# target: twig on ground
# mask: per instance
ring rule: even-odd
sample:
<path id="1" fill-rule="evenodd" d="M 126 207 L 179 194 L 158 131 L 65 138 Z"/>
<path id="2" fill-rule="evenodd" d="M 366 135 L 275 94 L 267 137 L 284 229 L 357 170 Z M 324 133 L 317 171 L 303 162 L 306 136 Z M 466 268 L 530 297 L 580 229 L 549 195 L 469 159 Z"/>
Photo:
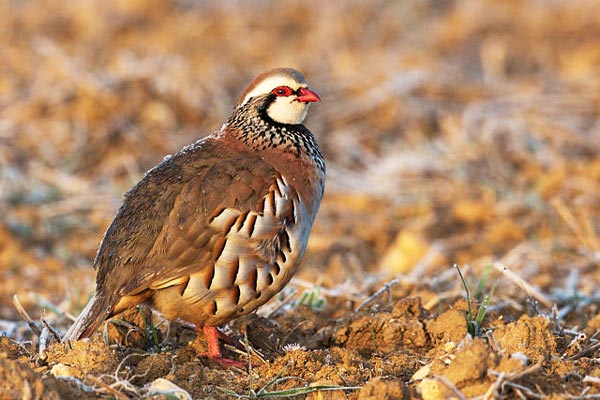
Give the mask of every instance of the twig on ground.
<path id="1" fill-rule="evenodd" d="M 534 393 L 530 395 L 535 396 L 535 395 L 540 396 L 537 398 L 542 398 L 543 396 L 535 394 L 532 390 L 520 385 L 514 384 L 513 385 L 512 381 L 537 371 L 541 368 L 542 364 L 541 361 L 519 373 L 511 374 L 507 374 L 503 372 L 498 372 L 492 369 L 488 369 L 487 373 L 489 377 L 495 376 L 497 377 L 496 381 L 490 386 L 484 395 L 483 399 L 488 399 L 493 398 L 495 393 L 500 387 L 503 392 L 505 386 L 510 386 L 519 390 L 526 391 L 527 394 Z"/>
<path id="2" fill-rule="evenodd" d="M 390 288 L 399 283 L 399 279 L 396 278 L 389 282 L 384 285 L 383 287 L 363 301 L 355 310 L 355 312 L 358 312 L 368 304 L 380 296 L 384 293 L 388 294 L 389 301 L 391 302 L 391 295 Z"/>
<path id="3" fill-rule="evenodd" d="M 51 326 L 45 318 L 41 318 L 42 325 L 47 328 L 57 341 L 61 341 L 61 336 L 59 332 L 53 327 Z"/>
<path id="4" fill-rule="evenodd" d="M 548 308 L 552 307 L 553 302 L 545 296 L 542 292 L 535 288 L 503 264 L 499 262 L 495 262 L 492 266 L 502 273 L 508 278 L 522 288 L 526 293 L 534 298 Z"/>
<path id="5" fill-rule="evenodd" d="M 497 378 L 492 385 L 489 386 L 488 390 L 484 393 L 483 398 L 485 400 L 496 398 L 496 393 L 497 391 L 500 387 L 506 376 L 505 373 L 500 373 Z"/>
<path id="6" fill-rule="evenodd" d="M 600 378 L 588 375 L 586 375 L 582 380 L 583 383 L 589 383 L 600 384 Z"/>
<path id="7" fill-rule="evenodd" d="M 577 351 L 577 353 L 581 352 L 582 347 L 582 343 L 587 339 L 587 335 L 583 332 L 579 332 L 581 333 L 576 334 L 569 344 L 568 344 L 561 357 L 561 358 L 565 359 L 565 358 L 569 357 L 568 353 L 572 353 L 573 351 Z"/>
<path id="8" fill-rule="evenodd" d="M 591 395 L 572 396 L 566 396 L 563 398 L 570 400 L 579 400 L 596 399 L 600 399 L 600 394 L 589 394 Z"/>
<path id="9" fill-rule="evenodd" d="M 493 331 L 486 331 L 484 336 L 488 339 L 488 343 L 494 352 L 501 356 L 503 355 L 503 351 L 501 347 L 493 335 Z"/>
<path id="10" fill-rule="evenodd" d="M 517 384 L 512 382 L 507 381 L 502 384 L 503 391 L 505 386 L 524 392 L 528 397 L 539 399 L 545 398 L 546 397 L 542 395 L 525 386 Z"/>
<path id="11" fill-rule="evenodd" d="M 140 388 L 131 383 L 129 380 L 124 379 L 120 379 L 117 377 L 115 377 L 115 382 L 109 385 L 114 390 L 119 390 L 116 388 L 123 389 L 120 392 L 126 391 L 132 394 L 131 397 L 134 398 L 141 398 Z M 101 375 L 110 377 L 112 375 Z"/>
<path id="12" fill-rule="evenodd" d="M 225 343 L 222 345 L 232 352 L 250 359 L 254 357 L 258 359 L 261 364 L 265 363 L 266 361 L 263 354 L 249 344 L 246 337 L 245 337 L 244 341 L 241 341 L 245 348 L 245 351 L 238 348 L 232 345 L 230 345 Z M 251 365 L 251 363 L 248 364 Z"/>
<path id="13" fill-rule="evenodd" d="M 540 361 L 535 364 L 524 370 L 519 373 L 505 375 L 505 380 L 508 381 L 514 380 L 537 371 L 542 368 L 542 362 Z M 498 376 L 500 373 L 496 371 L 492 370 L 488 370 L 488 374 L 495 376 Z"/>
<path id="14" fill-rule="evenodd" d="M 464 395 L 449 379 L 442 375 L 437 375 L 433 377 L 449 389 L 461 400 L 466 400 L 468 399 Z"/>
<path id="15" fill-rule="evenodd" d="M 566 361 L 572 361 L 578 359 L 591 353 L 595 351 L 600 348 L 600 342 L 599 342 L 592 345 L 569 357 L 565 358 Z"/>
<path id="16" fill-rule="evenodd" d="M 47 326 L 44 326 L 41 331 L 41 333 L 39 336 L 39 348 L 38 352 L 39 358 L 41 361 L 45 361 L 48 357 L 46 351 L 49 338 L 50 330 Z"/>
<path id="17" fill-rule="evenodd" d="M 57 376 L 57 379 L 70 382 L 86 393 L 92 393 L 98 391 L 95 387 L 87 385 L 77 378 L 72 376 Z"/>
<path id="18" fill-rule="evenodd" d="M 3 332 L 5 336 L 11 337 L 15 337 L 18 330 L 20 326 L 23 326 L 24 321 L 16 321 L 6 320 L 0 319 L 0 331 L 2 331 Z"/>
<path id="19" fill-rule="evenodd" d="M 103 382 L 102 380 L 92 375 L 87 375 L 85 380 L 88 380 L 98 386 L 105 391 L 112 395 L 116 398 L 122 400 L 128 400 L 129 398 L 128 396 L 122 393 Z"/>
<path id="20" fill-rule="evenodd" d="M 41 330 L 31 318 L 22 305 L 19 300 L 17 294 L 13 295 L 13 304 L 21 316 L 27 323 L 31 331 L 38 336 L 40 336 L 42 332 Z"/>
<path id="21" fill-rule="evenodd" d="M 46 351 L 48 347 L 48 343 L 50 340 L 50 335 L 52 335 L 56 340 L 60 341 L 61 339 L 60 334 L 52 327 L 50 325 L 44 318 L 41 318 L 42 327 L 39 335 L 39 346 L 38 353 L 40 361 L 46 361 L 48 356 Z"/>
<path id="22" fill-rule="evenodd" d="M 142 357 L 142 358 L 148 355 L 148 353 L 146 352 L 134 352 L 129 354 L 124 357 L 123 358 L 115 370 L 114 375 L 115 380 L 121 379 L 119 378 L 119 374 L 120 372 L 122 367 L 124 367 L 129 360 L 129 358 L 131 358 L 137 356 Z M 132 379 L 131 375 L 126 379 Z"/>

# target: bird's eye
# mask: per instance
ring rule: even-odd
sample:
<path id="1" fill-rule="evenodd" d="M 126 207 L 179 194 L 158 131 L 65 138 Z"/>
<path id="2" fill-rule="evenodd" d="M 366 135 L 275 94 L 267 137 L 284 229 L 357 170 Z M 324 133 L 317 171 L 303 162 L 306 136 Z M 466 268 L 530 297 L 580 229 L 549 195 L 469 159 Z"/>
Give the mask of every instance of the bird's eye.
<path id="1" fill-rule="evenodd" d="M 293 93 L 292 89 L 286 86 L 281 86 L 274 88 L 271 93 L 276 95 L 277 96 L 289 96 L 293 94 Z"/>

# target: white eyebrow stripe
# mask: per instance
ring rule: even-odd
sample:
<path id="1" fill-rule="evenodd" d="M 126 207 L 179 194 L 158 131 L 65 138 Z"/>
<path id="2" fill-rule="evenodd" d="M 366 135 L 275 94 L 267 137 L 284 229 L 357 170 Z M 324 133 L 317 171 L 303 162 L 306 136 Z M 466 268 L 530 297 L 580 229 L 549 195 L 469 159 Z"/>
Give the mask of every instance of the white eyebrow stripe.
<path id="1" fill-rule="evenodd" d="M 246 95 L 240 105 L 245 104 L 250 98 L 269 93 L 273 89 L 279 86 L 286 86 L 290 87 L 294 92 L 301 87 L 307 87 L 307 84 L 302 84 L 293 79 L 283 76 L 273 76 L 265 79 L 257 85 L 249 92 Z"/>

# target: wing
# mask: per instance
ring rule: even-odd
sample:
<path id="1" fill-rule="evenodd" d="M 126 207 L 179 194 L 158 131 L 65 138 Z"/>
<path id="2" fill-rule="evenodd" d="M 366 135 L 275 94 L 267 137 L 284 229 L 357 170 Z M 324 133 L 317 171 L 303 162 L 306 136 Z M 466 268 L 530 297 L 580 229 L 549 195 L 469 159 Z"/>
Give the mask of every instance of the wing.
<path id="1" fill-rule="evenodd" d="M 219 250 L 225 245 L 226 228 L 212 222 L 233 210 L 240 214 L 255 211 L 276 180 L 277 172 L 260 157 L 253 157 L 246 154 L 222 154 L 216 159 L 201 158 L 202 152 L 195 151 L 192 158 L 189 154 L 178 154 L 160 164 L 132 189 L 107 232 L 98 253 L 96 263 L 98 267 L 97 288 L 106 288 L 105 295 L 116 294 L 115 303 L 123 296 L 134 296 L 150 288 L 154 289 L 175 284 L 193 273 L 212 266 Z M 280 228 L 274 222 L 269 228 L 274 231 Z"/>

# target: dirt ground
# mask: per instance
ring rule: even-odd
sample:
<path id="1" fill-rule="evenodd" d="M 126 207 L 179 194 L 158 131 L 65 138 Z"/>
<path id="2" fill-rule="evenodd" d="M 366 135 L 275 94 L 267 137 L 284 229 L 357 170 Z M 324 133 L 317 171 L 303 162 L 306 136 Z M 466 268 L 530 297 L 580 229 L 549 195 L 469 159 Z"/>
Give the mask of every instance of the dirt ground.
<path id="1" fill-rule="evenodd" d="M 595 1 L 438 1 L 257 2 L 44 0 L 0 3 L 0 372 L 0 398 L 45 399 L 148 398 L 181 399 L 282 398 L 335 399 L 600 398 L 600 270 L 600 9 Z M 327 189 L 300 272 L 283 291 L 255 313 L 220 328 L 232 339 L 222 345 L 225 356 L 247 363 L 246 368 L 225 368 L 204 358 L 205 340 L 185 321 L 168 321 L 146 307 L 131 310 L 107 323 L 92 340 L 62 344 L 57 341 L 89 299 L 94 287 L 92 257 L 125 192 L 166 155 L 219 128 L 241 91 L 256 74 L 270 67 L 290 65 L 302 70 L 323 101 L 311 107 L 306 124 L 317 136 L 328 163 Z"/>

